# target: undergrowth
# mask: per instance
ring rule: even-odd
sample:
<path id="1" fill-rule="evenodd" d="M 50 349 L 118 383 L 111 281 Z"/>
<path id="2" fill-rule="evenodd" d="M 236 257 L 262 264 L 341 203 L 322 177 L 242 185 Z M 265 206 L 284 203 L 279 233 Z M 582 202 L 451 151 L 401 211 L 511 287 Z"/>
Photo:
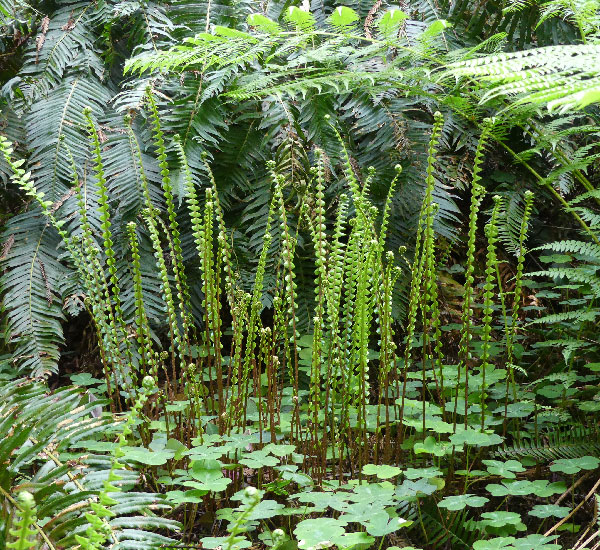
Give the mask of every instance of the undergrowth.
<path id="1" fill-rule="evenodd" d="M 201 543 L 203 548 L 243 548 L 257 543 L 274 548 L 378 548 L 407 547 L 406 541 L 420 540 L 426 548 L 556 548 L 559 529 L 575 532 L 579 509 L 573 505 L 575 478 L 599 467 L 597 431 L 585 420 L 597 401 L 577 401 L 578 414 L 570 414 L 577 385 L 597 380 L 595 363 L 586 364 L 593 374 L 579 375 L 577 345 L 561 340 L 568 370 L 530 381 L 521 362 L 527 353 L 522 343 L 524 270 L 528 221 L 535 200 L 528 192 L 517 238 L 515 278 L 508 282 L 500 276 L 499 227 L 507 211 L 501 196 L 489 200 L 479 174 L 493 120 L 487 123 L 480 138 L 473 170 L 461 322 L 455 326 L 443 324 L 437 275 L 438 255 L 433 225 L 438 208 L 433 195 L 437 146 L 444 118 L 436 113 L 429 143 L 426 176 L 413 259 L 406 264 L 411 279 L 406 322 L 401 329 L 393 315 L 393 295 L 405 249 L 393 253 L 385 248 L 391 199 L 380 214 L 369 199 L 375 171 L 362 183 L 356 178 L 349 156 L 344 157 L 348 192 L 340 200 L 334 226 L 327 226 L 324 213 L 325 155 L 319 154 L 311 172 L 310 199 L 302 208 L 300 221 L 312 236 L 315 290 L 310 334 L 298 330 L 295 255 L 298 237 L 286 208 L 287 179 L 271 163 L 271 196 L 253 288 L 247 291 L 239 285 L 216 182 L 206 157 L 203 168 L 209 184 L 198 190 L 179 139 L 173 139 L 187 191 L 187 205 L 197 251 L 205 324 L 197 327 L 192 321 L 188 272 L 184 268 L 165 140 L 151 90 L 146 95 L 167 210 L 160 212 L 151 201 L 141 161 L 137 175 L 147 201 L 141 218 L 116 228 L 107 196 L 102 149 L 90 110 L 85 111 L 94 158 L 95 180 L 81 181 L 73 169 L 74 190 L 80 207 L 77 223 L 66 224 L 13 155 L 7 139 L 0 142 L 14 182 L 38 204 L 47 221 L 55 227 L 86 288 L 85 306 L 94 322 L 104 379 L 76 375 L 73 380 L 88 389 L 65 389 L 41 400 L 37 383 L 13 382 L 9 389 L 18 392 L 3 404 L 4 424 L 19 419 L 0 449 L 10 465 L 1 490 L 10 505 L 5 537 L 9 548 L 30 548 L 39 541 L 54 549 L 77 543 L 81 549 L 118 548 L 182 547 Z M 566 241 L 545 247 L 555 253 L 546 262 L 581 260 L 579 267 L 552 267 L 536 275 L 566 278 L 572 291 L 588 286 L 595 293 L 595 274 L 586 267 L 598 256 L 593 244 Z M 159 339 L 145 309 L 140 247 L 152 246 L 168 331 Z M 113 232 L 124 230 L 128 234 L 131 261 L 128 275 L 115 263 Z M 533 323 L 585 322 L 596 318 L 592 302 L 585 309 L 535 319 Z M 487 249 L 481 286 L 474 276 L 476 230 L 484 223 Z M 98 200 L 100 227 L 91 226 L 86 199 L 92 185 Z M 122 283 L 129 276 L 135 297 L 135 312 L 123 312 Z M 458 363 L 445 356 L 444 338 L 454 332 L 460 343 Z M 265 287 L 265 265 L 274 255 L 277 272 L 272 288 Z M 101 411 L 106 402 L 113 414 L 126 410 L 123 423 L 111 424 L 111 413 Z M 48 419 L 40 412 L 45 402 L 61 403 Z M 74 447 L 105 455 L 73 458 Z M 164 537 L 165 529 L 179 529 L 179 544 Z M 271 316 L 264 313 L 265 292 L 273 293 Z M 568 421 L 576 421 L 580 431 L 560 432 Z M 153 513 L 169 505 L 172 521 Z M 165 497 L 132 491 L 134 483 Z M 72 400 L 85 403 L 70 412 Z M 23 422 L 35 413 L 37 425 Z M 104 436 L 108 425 L 118 438 Z M 215 531 L 202 525 L 223 525 Z"/>
<path id="2" fill-rule="evenodd" d="M 205 31 L 166 52 L 155 47 L 141 50 L 127 62 L 125 71 L 152 74 L 119 98 L 130 106 L 117 140 L 106 144 L 106 124 L 96 116 L 103 96 L 77 113 L 54 142 L 54 173 L 70 180 L 70 190 L 60 199 L 39 183 L 8 138 L 0 135 L 0 149 L 12 183 L 31 203 L 28 213 L 11 221 L 16 241 L 45 243 L 38 259 L 41 281 L 22 274 L 32 243 L 3 276 L 9 299 L 29 284 L 29 294 L 7 324 L 15 365 L 0 355 L 0 546 L 15 550 L 195 548 L 212 549 L 270 548 L 275 550 L 368 549 L 580 550 L 598 547 L 600 366 L 597 336 L 600 254 L 599 195 L 588 176 L 597 158 L 590 143 L 568 156 L 561 141 L 572 134 L 568 117 L 546 125 L 555 134 L 543 137 L 537 116 L 509 119 L 501 102 L 498 116 L 478 119 L 474 105 L 516 94 L 519 110 L 546 104 L 564 112 L 597 102 L 597 74 L 581 67 L 597 54 L 598 4 L 555 0 L 544 5 L 540 24 L 557 14 L 579 27 L 582 45 L 571 46 L 573 67 L 562 72 L 564 52 L 554 48 L 471 60 L 479 48 L 494 51 L 507 33 L 491 36 L 430 80 L 429 67 L 439 69 L 447 22 L 436 17 L 415 30 L 403 10 L 391 9 L 373 23 L 380 1 L 367 12 L 364 37 L 357 32 L 358 14 L 348 6 L 336 7 L 323 22 L 294 5 L 285 7 L 282 25 L 257 13 L 248 18 L 252 33 L 211 25 L 209 1 Z M 239 183 L 229 185 L 236 163 L 223 165 L 203 147 L 226 122 L 204 124 L 202 147 L 188 134 L 197 114 L 195 105 L 187 129 L 164 115 L 160 78 L 180 70 L 194 74 L 202 66 L 219 102 L 256 102 L 272 117 L 272 96 L 285 114 L 288 137 L 279 141 L 270 162 L 263 153 L 241 168 L 261 164 L 261 189 L 248 195 L 240 232 L 231 217 Z M 390 170 L 359 169 L 343 118 L 310 103 L 345 95 L 354 86 L 383 108 L 370 118 L 381 129 L 388 93 L 419 97 L 422 119 L 418 121 L 421 173 L 407 162 Z M 65 263 L 83 291 L 70 297 L 90 318 L 100 370 L 47 380 L 58 363 L 62 312 L 55 304 L 45 265 Z M 444 155 L 461 116 L 478 130 L 465 136 L 461 198 L 467 205 L 462 243 L 453 227 L 455 197 L 444 183 L 456 176 Z M 529 244 L 541 196 L 555 198 L 581 230 L 567 239 Z M 540 186 L 508 191 L 483 175 L 493 147 L 500 147 Z M 415 209 L 411 240 L 400 243 L 399 196 Z M 465 95 L 445 97 L 444 114 L 431 108 L 436 91 L 454 77 Z M 505 139 L 510 121 L 534 145 L 519 152 Z M 311 118 L 310 132 L 324 139 L 310 146 L 294 116 Z M 556 168 L 545 178 L 532 158 L 543 153 Z M 115 183 L 125 172 L 128 184 L 120 209 Z M 487 93 L 474 83 L 477 76 L 502 85 Z M 523 12 L 525 3 L 511 1 L 502 14 Z M 256 133 L 222 146 L 243 149 Z M 87 144 L 70 134 L 74 127 L 87 133 Z M 397 95 L 400 112 L 415 107 Z M 366 108 L 359 101 L 342 106 L 349 111 Z M 121 146 L 128 163 L 114 161 Z M 590 121 L 585 132 L 597 136 L 597 127 Z M 405 131 L 392 114 L 396 135 Z M 70 14 L 63 30 L 75 30 Z M 80 166 L 88 148 L 90 167 Z M 492 172 L 502 182 L 509 172 Z M 586 190 L 576 195 L 574 181 Z M 199 100 L 203 84 L 191 95 Z"/>

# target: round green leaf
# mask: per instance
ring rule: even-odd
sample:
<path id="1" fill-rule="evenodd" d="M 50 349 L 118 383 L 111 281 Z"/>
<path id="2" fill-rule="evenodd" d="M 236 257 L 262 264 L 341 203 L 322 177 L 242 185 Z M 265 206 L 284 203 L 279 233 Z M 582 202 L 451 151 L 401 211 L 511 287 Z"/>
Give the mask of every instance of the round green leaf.
<path id="1" fill-rule="evenodd" d="M 452 452 L 452 444 L 447 442 L 439 442 L 432 436 L 427 436 L 424 441 L 420 442 L 416 442 L 414 445 L 414 452 L 417 454 L 426 453 L 431 454 L 435 456 L 443 456 Z"/>
<path id="2" fill-rule="evenodd" d="M 465 444 L 475 446 L 490 446 L 502 443 L 503 438 L 496 434 L 489 434 L 481 432 L 477 430 L 469 429 L 458 432 L 450 437 L 450 441 L 455 445 Z"/>
<path id="3" fill-rule="evenodd" d="M 167 460 L 171 458 L 175 455 L 174 451 L 165 449 L 154 452 L 142 447 L 124 447 L 123 449 L 124 457 L 123 455 L 124 460 L 132 460 L 148 465 L 156 466 L 165 464 Z"/>
<path id="4" fill-rule="evenodd" d="M 486 512 L 482 514 L 483 524 L 498 528 L 507 525 L 516 525 L 521 522 L 521 518 L 519 514 L 514 512 L 498 511 L 493 512 Z"/>
<path id="5" fill-rule="evenodd" d="M 590 456 L 585 456 L 580 458 L 562 459 L 557 460 L 550 466 L 550 470 L 554 472 L 562 472 L 566 474 L 575 474 L 582 470 L 594 470 L 600 465 L 600 461 L 598 458 Z"/>
<path id="6" fill-rule="evenodd" d="M 473 550 L 505 550 L 512 549 L 511 543 L 515 541 L 514 537 L 497 537 L 492 539 L 486 540 L 481 540 L 474 542 L 473 546 Z"/>
<path id="7" fill-rule="evenodd" d="M 484 460 L 482 461 L 487 467 L 488 472 L 492 475 L 498 475 L 508 479 L 512 479 L 516 478 L 515 472 L 522 472 L 526 470 L 518 460 L 509 460 L 505 462 L 494 460 Z"/>
<path id="8" fill-rule="evenodd" d="M 376 475 L 380 479 L 388 479 L 396 476 L 401 473 L 401 469 L 397 467 L 389 465 L 382 465 L 366 464 L 362 469 L 362 473 L 366 475 Z"/>
<path id="9" fill-rule="evenodd" d="M 332 518 L 319 518 L 315 519 L 308 519 L 300 522 L 295 528 L 294 533 L 298 541 L 298 547 L 303 550 L 307 550 L 326 547 L 333 546 L 335 539 L 342 536 L 345 532 L 345 523 Z"/>

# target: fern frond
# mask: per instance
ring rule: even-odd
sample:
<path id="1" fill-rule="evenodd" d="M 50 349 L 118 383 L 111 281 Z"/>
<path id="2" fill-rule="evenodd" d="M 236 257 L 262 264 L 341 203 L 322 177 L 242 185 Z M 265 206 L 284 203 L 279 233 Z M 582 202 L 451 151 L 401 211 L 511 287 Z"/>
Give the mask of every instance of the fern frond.
<path id="1" fill-rule="evenodd" d="M 8 532 L 14 537 L 14 541 L 6 543 L 6 547 L 12 550 L 25 550 L 32 549 L 37 544 L 36 540 L 31 538 L 36 536 L 36 531 L 30 527 L 36 522 L 36 517 L 35 502 L 33 496 L 28 491 L 22 491 L 18 497 L 19 508 L 18 509 L 19 519 L 14 522 L 14 526 Z"/>
<path id="2" fill-rule="evenodd" d="M 600 246 L 594 243 L 584 241 L 570 240 L 565 240 L 561 241 L 546 244 L 533 250 L 550 250 L 554 252 L 578 254 L 586 256 L 598 263 L 600 262 Z"/>
<path id="3" fill-rule="evenodd" d="M 506 96 L 513 96 L 517 105 L 523 104 L 546 105 L 549 111 L 557 110 L 561 112 L 582 108 L 591 103 L 598 102 L 600 97 L 600 44 L 551 46 L 463 61 L 452 64 L 442 73 L 442 79 L 449 76 L 474 78 L 494 84 L 493 88 L 482 96 L 482 103 L 497 97 Z"/>
<path id="4" fill-rule="evenodd" d="M 57 294 L 58 282 L 64 275 L 65 270 L 57 260 L 56 250 L 60 247 L 60 239 L 52 227 L 47 226 L 40 211 L 34 208 L 32 211 L 12 217 L 8 222 L 3 236 L 13 242 L 1 264 L 4 270 L 0 282 L 2 289 L 2 298 L 6 308 L 7 322 L 7 342 L 15 346 L 13 353 L 13 360 L 20 372 L 42 377 L 56 371 L 60 354 L 59 347 L 64 341 L 61 323 L 64 318 L 61 305 L 62 299 Z"/>
<path id="5" fill-rule="evenodd" d="M 39 99 L 48 93 L 50 89 L 62 83 L 75 66 L 80 74 L 89 74 L 92 78 L 101 79 L 104 75 L 104 64 L 95 45 L 96 37 L 93 31 L 93 22 L 96 11 L 96 5 L 85 2 L 70 2 L 59 7 L 49 18 L 47 24 L 43 23 L 39 31 L 38 40 L 30 42 L 24 57 L 24 65 L 21 73 L 28 77 L 22 88 L 28 101 Z"/>
<path id="6" fill-rule="evenodd" d="M 573 311 L 554 314 L 546 315 L 538 319 L 533 320 L 528 324 L 549 324 L 565 322 L 566 321 L 579 323 L 586 322 L 594 322 L 596 318 L 600 315 L 600 310 L 596 309 L 586 310 L 581 309 Z"/>
<path id="7" fill-rule="evenodd" d="M 22 484 L 22 477 L 27 476 L 26 486 L 29 493 L 41 496 L 36 515 L 49 519 L 40 526 L 44 537 L 58 548 L 73 547 L 76 543 L 75 539 L 89 525 L 88 514 L 93 516 L 96 496 L 104 487 L 109 478 L 112 461 L 109 455 L 88 451 L 82 454 L 86 447 L 86 440 L 100 438 L 106 433 L 120 430 L 120 425 L 109 419 L 92 415 L 93 410 L 107 403 L 103 401 L 90 401 L 81 389 L 70 387 L 51 393 L 43 383 L 20 379 L 0 387 L 0 459 L 6 466 L 4 487 L 12 488 Z M 152 511 L 168 507 L 161 496 L 151 493 L 127 491 L 138 482 L 138 472 L 120 468 L 118 484 L 121 489 L 108 495 L 117 502 L 111 508 L 113 515 L 109 520 L 112 542 L 123 548 L 157 548 L 162 544 L 175 544 L 165 533 L 179 528 L 177 523 L 157 516 Z M 73 463 L 62 462 L 60 455 L 74 452 Z M 151 530 L 161 530 L 160 535 Z"/>
<path id="8" fill-rule="evenodd" d="M 546 442 L 542 443 L 534 440 L 530 441 L 523 439 L 518 444 L 495 451 L 495 455 L 502 458 L 531 457 L 538 461 L 547 462 L 562 458 L 579 458 L 583 456 L 593 456 L 600 457 L 600 435 L 597 429 L 578 426 L 556 430 L 542 435 Z"/>

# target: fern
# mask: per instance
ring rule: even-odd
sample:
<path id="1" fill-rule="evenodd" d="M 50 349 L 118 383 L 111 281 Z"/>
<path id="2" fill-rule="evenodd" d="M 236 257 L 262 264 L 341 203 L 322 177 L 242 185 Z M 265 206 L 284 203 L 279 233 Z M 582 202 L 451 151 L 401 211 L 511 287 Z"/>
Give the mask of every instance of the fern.
<path id="1" fill-rule="evenodd" d="M 35 502 L 33 496 L 28 491 L 22 491 L 18 496 L 18 509 L 19 519 L 14 522 L 14 527 L 8 531 L 16 539 L 7 543 L 6 547 L 13 550 L 27 550 L 33 548 L 37 544 L 35 539 L 31 539 L 38 533 L 31 526 L 36 524 L 37 519 L 35 513 Z"/>
<path id="2" fill-rule="evenodd" d="M 538 248 L 537 250 L 550 250 L 555 252 L 576 254 L 586 256 L 593 261 L 600 262 L 600 246 L 596 244 L 583 241 L 569 240 L 565 240 L 552 243 L 549 243 Z"/>
<path id="3" fill-rule="evenodd" d="M 57 547 L 68 547 L 75 543 L 74 534 L 89 523 L 84 514 L 93 513 L 96 496 L 109 476 L 111 461 L 109 456 L 88 451 L 83 455 L 75 449 L 85 449 L 84 440 L 99 438 L 105 433 L 120 430 L 119 425 L 109 419 L 92 415 L 92 410 L 106 403 L 102 401 L 90 401 L 80 388 L 64 388 L 51 394 L 43 383 L 19 379 L 0 388 L 0 433 L 2 437 L 0 444 L 0 460 L 8 462 L 0 496 L 10 497 L 13 490 L 25 489 L 40 500 L 37 507 L 37 517 L 45 519 L 35 521 L 35 534 Z M 113 540 L 123 546 L 142 543 L 148 548 L 157 548 L 162 544 L 174 542 L 169 537 L 152 532 L 153 529 L 176 530 L 178 523 L 155 516 L 149 511 L 167 507 L 158 494 L 129 491 L 138 482 L 138 474 L 132 470 L 119 470 L 119 493 L 109 493 L 116 502 L 114 509 L 115 515 L 108 520 Z M 74 462 L 65 462 L 58 457 L 70 452 Z M 29 519 L 28 527 L 35 520 Z"/>
<path id="4" fill-rule="evenodd" d="M 2 263 L 6 270 L 1 279 L 4 303 L 8 305 L 7 318 L 7 342 L 15 346 L 13 360 L 19 371 L 41 376 L 54 372 L 60 355 L 59 348 L 63 341 L 62 322 L 64 318 L 61 306 L 61 298 L 56 295 L 59 280 L 66 271 L 56 259 L 55 250 L 60 246 L 60 240 L 52 228 L 47 227 L 39 210 L 34 210 L 14 217 L 6 224 L 5 237 L 13 242 Z"/>
<path id="5" fill-rule="evenodd" d="M 494 84 L 493 89 L 484 94 L 481 100 L 483 102 L 502 96 L 516 96 L 515 105 L 531 104 L 547 106 L 548 110 L 562 112 L 580 109 L 592 103 L 598 102 L 600 91 L 600 44 L 590 44 L 580 45 L 551 46 L 506 54 L 498 54 L 493 57 L 462 61 L 449 66 L 445 75 L 475 78 Z M 564 59 L 570 60 L 566 68 Z"/>
<path id="6" fill-rule="evenodd" d="M 482 538 L 482 534 L 476 521 L 468 516 L 465 511 L 455 512 L 448 512 L 431 503 L 427 502 L 422 504 L 407 503 L 399 507 L 398 513 L 407 518 L 416 521 L 411 528 L 415 536 L 425 541 L 431 548 L 440 549 L 451 545 L 458 548 L 472 548 L 473 542 Z"/>
<path id="7" fill-rule="evenodd" d="M 496 456 L 504 458 L 531 457 L 538 461 L 547 462 L 562 458 L 578 458 L 584 456 L 600 456 L 600 436 L 597 430 L 593 428 L 577 427 L 571 427 L 567 429 L 559 429 L 543 435 L 545 443 L 534 439 L 530 441 L 523 439 L 518 443 L 495 452 Z"/>

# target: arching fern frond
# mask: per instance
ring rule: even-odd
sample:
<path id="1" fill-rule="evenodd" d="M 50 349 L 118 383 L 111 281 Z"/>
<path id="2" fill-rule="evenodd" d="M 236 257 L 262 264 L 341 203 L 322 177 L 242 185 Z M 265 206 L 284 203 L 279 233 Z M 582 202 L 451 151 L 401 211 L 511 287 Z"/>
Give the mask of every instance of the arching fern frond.
<path id="1" fill-rule="evenodd" d="M 449 65 L 443 73 L 443 78 L 450 76 L 477 79 L 494 85 L 481 99 L 482 103 L 498 97 L 508 96 L 514 98 L 516 105 L 545 105 L 551 111 L 563 112 L 580 109 L 592 103 L 600 102 L 600 44 L 592 43 L 581 45 L 553 46 L 497 55 L 459 62 Z"/>
<path id="2" fill-rule="evenodd" d="M 600 263 L 600 246 L 594 243 L 584 241 L 572 240 L 564 240 L 546 244 L 535 250 L 549 250 L 560 253 L 568 253 L 584 255 L 594 260 L 595 262 Z"/>
<path id="3" fill-rule="evenodd" d="M 94 44 L 96 37 L 93 31 L 93 21 L 96 14 L 96 5 L 89 2 L 64 2 L 52 15 L 47 22 L 43 22 L 39 30 L 38 40 L 32 42 L 25 54 L 22 75 L 24 79 L 20 87 L 29 101 L 34 100 L 48 93 L 51 88 L 61 83 L 64 77 L 75 68 L 80 72 L 102 78 L 105 71 L 103 62 Z"/>
<path id="4" fill-rule="evenodd" d="M 94 77 L 74 76 L 66 78 L 48 95 L 34 102 L 26 118 L 28 145 L 32 152 L 30 163 L 38 188 L 45 193 L 50 200 L 56 200 L 66 192 L 72 181 L 72 171 L 71 154 L 82 174 L 85 163 L 89 156 L 89 148 L 85 131 L 85 119 L 82 112 L 87 105 L 92 108 L 96 116 L 102 114 L 110 98 L 109 91 Z"/>

